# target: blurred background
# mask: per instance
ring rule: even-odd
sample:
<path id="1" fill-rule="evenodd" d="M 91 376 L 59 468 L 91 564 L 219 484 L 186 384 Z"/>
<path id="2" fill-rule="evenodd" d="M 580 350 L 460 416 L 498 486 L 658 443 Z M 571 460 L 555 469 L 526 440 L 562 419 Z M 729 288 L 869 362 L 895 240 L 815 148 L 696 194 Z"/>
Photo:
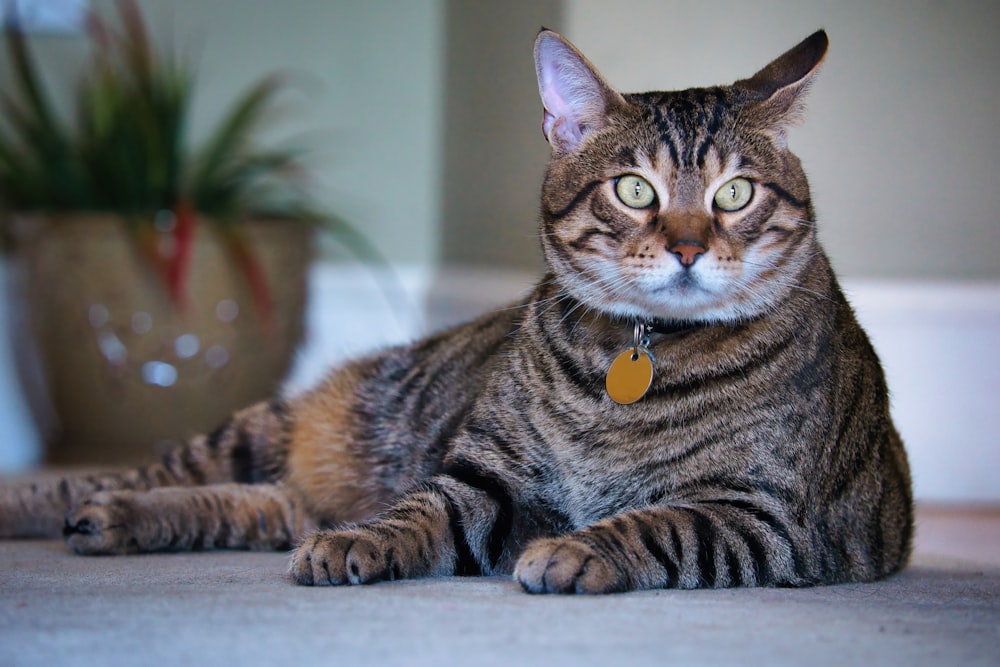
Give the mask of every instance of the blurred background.
<path id="1" fill-rule="evenodd" d="M 156 38 L 195 62 L 198 76 L 191 135 L 203 134 L 220 106 L 267 72 L 288 71 L 294 93 L 274 131 L 276 137 L 309 146 L 314 191 L 324 206 L 353 222 L 390 262 L 401 287 L 386 292 L 377 273 L 360 266 L 335 241 L 325 240 L 311 278 L 306 339 L 287 382 L 293 391 L 319 378 L 324 365 L 372 345 L 408 338 L 504 302 L 528 287 L 541 269 L 535 231 L 539 185 L 548 151 L 542 135 L 531 51 L 534 35 L 543 24 L 568 36 L 623 92 L 725 83 L 748 76 L 821 26 L 830 33 L 831 49 L 810 97 L 809 114 L 789 140 L 810 176 L 822 239 L 888 369 L 898 424 L 909 446 L 918 496 L 926 500 L 1000 501 L 995 471 L 1000 461 L 1000 232 L 998 175 L 1000 148 L 1000 2 L 931 0 L 711 2 L 563 0 L 462 1 L 458 0 L 145 0 L 140 3 Z M 0 369 L 0 470 L 27 470 L 41 459 L 41 445 L 13 380 Z M 71 25 L 43 24 L 30 38 L 45 72 L 72 73 L 85 59 L 86 41 Z M 28 5 L 71 13 L 82 5 L 110 15 L 114 0 L 42 0 Z M 0 58 L 0 91 L 10 86 L 10 64 Z M 51 88 L 57 98 L 71 91 Z"/>

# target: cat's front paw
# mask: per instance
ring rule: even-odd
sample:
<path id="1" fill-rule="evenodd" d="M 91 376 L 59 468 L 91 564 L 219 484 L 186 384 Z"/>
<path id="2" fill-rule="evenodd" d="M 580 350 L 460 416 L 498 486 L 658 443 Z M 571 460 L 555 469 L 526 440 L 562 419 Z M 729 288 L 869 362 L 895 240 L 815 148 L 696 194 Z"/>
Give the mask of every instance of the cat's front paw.
<path id="1" fill-rule="evenodd" d="M 517 561 L 513 576 L 528 593 L 606 593 L 623 591 L 628 588 L 619 568 L 596 552 L 594 548 L 582 540 L 573 536 L 537 540 L 528 546 Z"/>
<path id="2" fill-rule="evenodd" d="M 384 545 L 380 539 L 361 528 L 348 530 L 320 531 L 307 537 L 293 552 L 290 565 L 290 575 L 296 583 L 303 585 L 334 585 L 371 583 L 399 578 L 399 569 L 393 558 L 393 549 Z"/>
<path id="3" fill-rule="evenodd" d="M 66 517 L 63 533 L 69 546 L 79 554 L 93 555 L 135 553 L 141 550 L 138 542 L 131 529 L 135 513 L 130 502 L 130 494 L 126 492 L 99 492 L 83 500 L 69 511 Z"/>

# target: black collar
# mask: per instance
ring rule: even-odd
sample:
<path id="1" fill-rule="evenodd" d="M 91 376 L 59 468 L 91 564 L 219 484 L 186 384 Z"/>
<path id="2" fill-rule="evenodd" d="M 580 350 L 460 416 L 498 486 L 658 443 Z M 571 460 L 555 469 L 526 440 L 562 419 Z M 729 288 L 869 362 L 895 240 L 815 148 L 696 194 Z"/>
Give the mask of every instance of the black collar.
<path id="1" fill-rule="evenodd" d="M 672 335 L 686 333 L 693 330 L 704 327 L 704 323 L 685 321 L 652 319 L 645 322 L 646 330 L 650 333 L 665 335 Z"/>

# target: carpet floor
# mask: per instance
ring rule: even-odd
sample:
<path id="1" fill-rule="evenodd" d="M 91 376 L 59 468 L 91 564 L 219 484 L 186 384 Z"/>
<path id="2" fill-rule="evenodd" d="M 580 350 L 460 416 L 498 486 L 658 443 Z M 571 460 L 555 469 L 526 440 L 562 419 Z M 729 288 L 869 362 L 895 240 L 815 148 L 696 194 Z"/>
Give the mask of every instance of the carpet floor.
<path id="1" fill-rule="evenodd" d="M 115 557 L 75 557 L 58 541 L 0 541 L 0 665 L 347 665 L 543 665 L 553 667 L 568 665 L 1000 665 L 1000 509 L 921 508 L 918 513 L 918 535 L 912 564 L 901 574 L 879 583 L 800 589 L 757 589 L 642 592 L 602 597 L 529 596 L 506 578 L 452 578 L 395 582 L 355 588 L 309 588 L 292 585 L 285 575 L 287 556 L 280 553 L 213 552 Z"/>

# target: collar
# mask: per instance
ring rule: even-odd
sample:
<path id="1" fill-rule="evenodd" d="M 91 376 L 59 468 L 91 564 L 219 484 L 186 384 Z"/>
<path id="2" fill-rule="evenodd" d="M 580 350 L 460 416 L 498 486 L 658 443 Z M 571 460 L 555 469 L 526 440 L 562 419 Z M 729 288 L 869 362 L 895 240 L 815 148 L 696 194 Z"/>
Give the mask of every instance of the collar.
<path id="1" fill-rule="evenodd" d="M 676 335 L 686 333 L 705 326 L 704 323 L 685 321 L 652 319 L 642 322 L 636 321 L 637 324 L 644 324 L 646 332 L 664 335 Z"/>

